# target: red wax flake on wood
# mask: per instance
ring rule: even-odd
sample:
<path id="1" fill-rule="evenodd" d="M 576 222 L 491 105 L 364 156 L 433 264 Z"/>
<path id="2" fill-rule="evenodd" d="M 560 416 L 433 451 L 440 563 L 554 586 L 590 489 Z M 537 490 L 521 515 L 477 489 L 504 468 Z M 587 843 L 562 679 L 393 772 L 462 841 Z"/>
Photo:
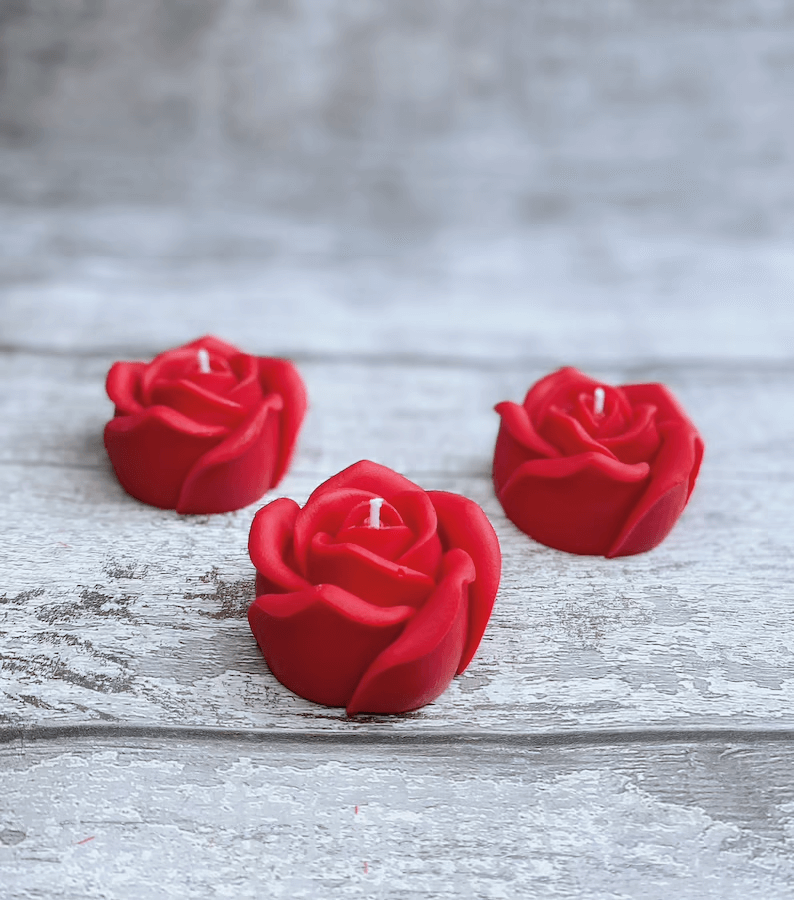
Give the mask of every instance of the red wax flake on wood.
<path id="1" fill-rule="evenodd" d="M 88 842 L 95 840 L 95 836 L 90 836 L 75 843 L 78 845 L 84 844 Z"/>

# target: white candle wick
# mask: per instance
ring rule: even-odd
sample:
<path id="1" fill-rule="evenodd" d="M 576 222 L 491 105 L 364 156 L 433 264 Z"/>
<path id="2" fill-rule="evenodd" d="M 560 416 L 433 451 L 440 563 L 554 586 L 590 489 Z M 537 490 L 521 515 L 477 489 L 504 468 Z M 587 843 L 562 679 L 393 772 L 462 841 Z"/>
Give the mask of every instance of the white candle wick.
<path id="1" fill-rule="evenodd" d="M 368 524 L 369 528 L 380 529 L 380 513 L 381 507 L 384 502 L 384 498 L 374 498 L 369 501 L 370 507 L 370 512 Z"/>
<path id="2" fill-rule="evenodd" d="M 605 391 L 601 386 L 594 389 L 594 402 L 593 404 L 594 414 L 599 416 L 603 414 L 605 401 Z"/>
<path id="3" fill-rule="evenodd" d="M 210 374 L 211 370 L 210 359 L 208 351 L 201 347 L 197 352 L 199 369 L 202 374 Z"/>

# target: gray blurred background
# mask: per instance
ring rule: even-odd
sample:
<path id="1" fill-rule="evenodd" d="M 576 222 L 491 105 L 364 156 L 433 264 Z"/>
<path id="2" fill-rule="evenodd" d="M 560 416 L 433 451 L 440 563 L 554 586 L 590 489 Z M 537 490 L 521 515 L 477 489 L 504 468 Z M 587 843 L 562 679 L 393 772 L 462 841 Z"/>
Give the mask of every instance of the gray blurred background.
<path id="1" fill-rule="evenodd" d="M 244 339 L 254 310 L 273 325 L 269 350 L 363 351 L 387 345 L 399 351 L 547 357 L 561 361 L 632 355 L 790 357 L 793 340 L 794 3 L 783 0 L 402 0 L 0 0 L 0 243 L 7 346 L 45 343 L 80 344 L 90 328 L 110 345 L 158 346 L 181 335 L 158 332 L 155 311 L 183 304 L 186 336 L 205 329 Z M 462 347 L 452 314 L 482 317 L 481 342 Z"/>

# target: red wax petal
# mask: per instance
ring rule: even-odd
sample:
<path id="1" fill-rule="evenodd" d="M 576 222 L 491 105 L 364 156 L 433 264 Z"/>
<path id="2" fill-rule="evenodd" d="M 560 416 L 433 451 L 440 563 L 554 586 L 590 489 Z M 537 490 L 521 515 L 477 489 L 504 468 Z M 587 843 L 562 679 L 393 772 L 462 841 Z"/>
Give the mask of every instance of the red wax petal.
<path id="1" fill-rule="evenodd" d="M 239 426 L 247 411 L 239 404 L 185 379 L 155 384 L 151 391 L 152 403 L 169 407 L 202 424 L 217 425 L 229 428 Z"/>
<path id="2" fill-rule="evenodd" d="M 459 666 L 466 637 L 468 606 L 468 586 L 475 578 L 474 564 L 464 551 L 455 548 L 445 555 L 442 565 L 443 576 L 433 594 L 408 623 L 399 638 L 385 648 L 365 673 L 347 706 L 348 716 L 363 712 L 376 713 L 397 713 L 415 709 L 434 700 L 446 689 Z"/>
<path id="3" fill-rule="evenodd" d="M 223 396 L 230 394 L 238 385 L 239 378 L 232 365 L 232 359 L 240 354 L 236 348 L 211 336 L 206 336 L 179 349 L 192 350 L 188 363 L 188 368 L 182 375 L 210 392 Z M 209 356 L 210 372 L 202 372 L 198 362 L 198 349 L 205 349 Z M 262 398 L 260 393 L 245 404 L 249 409 Z M 240 398 L 236 396 L 228 398 L 240 402 Z"/>
<path id="4" fill-rule="evenodd" d="M 410 547 L 396 560 L 399 564 L 424 573 L 435 580 L 443 553 L 442 545 L 438 535 L 438 521 L 436 511 L 427 493 L 423 491 L 407 491 L 393 495 L 392 502 L 413 534 L 413 541 Z"/>
<path id="5" fill-rule="evenodd" d="M 279 498 L 268 504 L 257 512 L 252 523 L 249 535 L 248 548 L 250 557 L 261 579 L 258 581 L 257 594 L 299 590 L 310 587 L 309 583 L 290 567 L 287 558 L 292 545 L 292 535 L 296 518 L 300 510 L 299 505 L 289 498 Z M 264 590 L 266 585 L 272 586 L 268 592 Z"/>
<path id="6" fill-rule="evenodd" d="M 145 406 L 149 407 L 153 405 L 152 392 L 158 382 L 177 380 L 197 368 L 197 351 L 184 346 L 163 352 L 154 358 L 144 369 L 141 376 L 140 387 L 141 402 Z"/>
<path id="7" fill-rule="evenodd" d="M 537 432 L 530 414 L 525 407 L 506 401 L 496 405 L 495 409 L 502 418 L 502 429 L 506 431 L 519 446 L 518 451 L 521 455 L 521 461 L 525 461 L 530 458 L 552 458 L 560 455 L 558 449 L 546 440 Z M 510 464 L 509 460 L 505 460 L 506 465 Z M 518 457 L 514 451 L 513 456 Z"/>
<path id="8" fill-rule="evenodd" d="M 657 411 L 656 407 L 650 404 L 638 404 L 634 411 L 632 422 L 626 430 L 618 436 L 601 439 L 603 446 L 609 448 L 620 461 L 631 464 L 651 460 L 659 447 L 660 439 L 655 419 Z"/>
<path id="9" fill-rule="evenodd" d="M 121 414 L 125 415 L 137 413 L 142 409 L 138 396 L 140 378 L 147 364 L 136 362 L 115 362 L 109 371 L 106 381 L 106 390 L 109 397 L 115 405 L 117 415 Z"/>
<path id="10" fill-rule="evenodd" d="M 236 429 L 220 444 L 196 462 L 186 478 L 176 506 L 179 513 L 220 513 L 238 509 L 259 499 L 269 489 L 276 458 L 278 418 L 283 402 L 279 395 L 271 395 Z"/>
<path id="11" fill-rule="evenodd" d="M 347 704 L 366 670 L 382 650 L 394 642 L 414 612 L 410 607 L 375 607 L 334 585 L 324 584 L 295 593 L 259 596 L 249 609 L 248 617 L 251 629 L 274 676 L 291 691 L 309 700 L 329 706 L 343 706 Z"/>
<path id="12" fill-rule="evenodd" d="M 687 501 L 691 495 L 701 466 L 704 449 L 704 443 L 696 427 L 678 401 L 665 385 L 657 383 L 624 386 L 624 390 L 633 403 L 647 402 L 656 406 L 658 411 L 657 417 L 659 422 L 673 421 L 682 423 L 694 442 L 694 453 L 693 466 L 689 476 Z"/>
<path id="13" fill-rule="evenodd" d="M 388 468 L 368 460 L 362 460 L 348 467 L 330 478 L 316 489 L 308 500 L 309 504 L 316 498 L 332 491 L 349 488 L 371 492 L 372 497 L 382 497 L 390 501 L 396 495 L 406 491 L 416 491 L 423 492 L 421 488 L 403 476 Z"/>
<path id="14" fill-rule="evenodd" d="M 237 379 L 232 371 L 220 371 L 214 370 L 208 373 L 197 371 L 188 372 L 184 377 L 176 378 L 176 382 L 188 381 L 207 392 L 218 397 L 223 397 L 229 394 L 237 384 Z M 156 388 L 152 392 L 152 402 L 156 402 L 155 398 Z M 159 384 L 169 384 L 168 380 L 163 379 Z M 217 364 L 213 360 L 213 365 Z"/>
<path id="15" fill-rule="evenodd" d="M 534 460 L 520 465 L 497 494 L 508 517 L 525 533 L 544 544 L 573 553 L 603 555 L 609 551 L 616 536 L 645 488 L 650 470 L 648 463 L 628 465 L 598 453 L 584 453 L 573 457 L 549 460 Z"/>
<path id="16" fill-rule="evenodd" d="M 239 353 L 228 360 L 231 368 L 237 380 L 237 384 L 227 393 L 227 398 L 249 408 L 260 402 L 269 391 L 263 392 L 259 374 L 259 362 L 258 358 L 245 354 Z"/>
<path id="17" fill-rule="evenodd" d="M 592 394 L 597 387 L 602 387 L 602 384 L 573 367 L 565 367 L 546 376 L 533 385 L 526 395 L 523 406 L 536 424 L 541 423 L 545 418 L 548 407 L 552 404 L 565 405 L 572 408 L 576 405 L 579 395 L 583 394 Z"/>
<path id="18" fill-rule="evenodd" d="M 587 392 L 578 394 L 576 401 L 571 410 L 572 414 L 579 420 L 588 432 L 599 440 L 622 433 L 633 416 L 631 405 L 621 389 L 595 382 L 595 386 Z M 595 391 L 599 386 L 604 392 L 604 402 L 603 411 L 597 415 L 595 411 Z"/>
<path id="19" fill-rule="evenodd" d="M 410 529 L 404 525 L 375 528 L 367 526 L 354 526 L 342 529 L 334 536 L 329 536 L 333 542 L 340 544 L 355 544 L 378 556 L 394 562 L 413 543 L 414 537 Z"/>
<path id="20" fill-rule="evenodd" d="M 438 516 L 439 530 L 446 548 L 460 548 L 468 554 L 474 565 L 476 577 L 469 589 L 469 606 L 467 636 L 458 671 L 458 675 L 464 671 L 474 656 L 490 617 L 501 577 L 501 552 L 497 536 L 489 520 L 478 504 L 458 494 L 440 491 L 428 491 L 427 495 L 435 507 Z"/>
<path id="21" fill-rule="evenodd" d="M 272 392 L 282 396 L 284 403 L 282 408 L 279 435 L 278 454 L 272 476 L 271 486 L 275 487 L 280 483 L 289 466 L 296 446 L 297 436 L 307 408 L 307 397 L 305 385 L 295 366 L 286 359 L 259 357 L 259 376 L 263 393 Z"/>
<path id="22" fill-rule="evenodd" d="M 645 384 L 626 385 L 621 388 L 634 406 L 644 403 L 650 404 L 656 407 L 658 411 L 658 417 L 659 421 L 674 420 L 685 421 L 694 429 L 695 427 L 686 412 L 676 398 L 666 386 L 660 383 L 643 383 Z"/>
<path id="23" fill-rule="evenodd" d="M 219 443 L 227 433 L 226 428 L 198 425 L 179 413 L 162 406 L 154 406 L 138 414 L 116 417 L 106 424 L 104 435 L 105 446 L 118 479 L 126 491 L 138 499 L 157 507 L 168 509 L 175 508 L 186 475 L 204 454 Z"/>
<path id="24" fill-rule="evenodd" d="M 687 503 L 702 460 L 704 445 L 698 433 L 688 420 L 682 421 L 670 421 L 660 424 L 661 446 L 653 463 L 651 481 L 606 554 L 610 557 L 629 555 L 647 551 L 658 545 L 669 533 Z"/>
<path id="25" fill-rule="evenodd" d="M 691 435 L 695 443 L 693 467 L 690 473 L 687 494 L 688 499 L 694 487 L 699 471 L 703 456 L 704 446 L 702 439 L 696 427 L 678 401 L 665 385 L 657 383 L 624 386 L 624 390 L 634 404 L 638 405 L 644 402 L 654 405 L 657 409 L 657 421 L 662 422 L 670 421 L 682 423 Z"/>
<path id="26" fill-rule="evenodd" d="M 569 414 L 553 406 L 548 409 L 543 428 L 544 437 L 557 447 L 561 455 L 570 456 L 585 452 L 598 452 L 610 457 L 615 458 L 614 454 L 599 441 L 591 436 L 579 421 Z"/>
<path id="27" fill-rule="evenodd" d="M 377 606 L 407 605 L 416 606 L 430 594 L 435 582 L 425 574 L 397 564 L 355 544 L 336 544 L 330 542 L 328 535 L 320 533 L 313 536 L 308 557 L 307 576 L 312 583 L 327 583 L 336 584 Z"/>
<path id="28" fill-rule="evenodd" d="M 366 491 L 349 488 L 323 494 L 317 490 L 310 496 L 306 504 L 298 515 L 295 525 L 293 540 L 295 557 L 300 571 L 305 574 L 307 570 L 309 548 L 314 535 L 320 532 L 335 534 L 340 530 L 346 520 L 349 511 L 363 501 L 369 501 L 374 495 Z"/>

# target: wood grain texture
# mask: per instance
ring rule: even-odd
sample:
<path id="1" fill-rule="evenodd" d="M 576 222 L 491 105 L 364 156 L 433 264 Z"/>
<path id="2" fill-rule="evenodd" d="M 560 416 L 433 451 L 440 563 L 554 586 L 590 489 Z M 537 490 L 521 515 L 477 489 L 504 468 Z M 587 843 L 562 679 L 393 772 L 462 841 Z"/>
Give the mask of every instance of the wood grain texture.
<path id="1" fill-rule="evenodd" d="M 504 577 L 493 617 L 474 663 L 437 703 L 392 723 L 390 728 L 533 732 L 624 727 L 762 727 L 790 723 L 794 695 L 791 590 L 794 484 L 787 469 L 793 428 L 794 369 L 744 366 L 604 369 L 596 373 L 615 381 L 664 378 L 703 430 L 708 449 L 705 467 L 691 505 L 665 544 L 649 554 L 615 560 L 571 556 L 535 544 L 506 521 L 489 482 L 490 459 L 498 420 L 491 407 L 497 399 L 517 398 L 542 371 L 426 364 L 352 363 L 341 360 L 301 364 L 313 402 L 293 470 L 277 492 L 302 502 L 320 481 L 361 457 L 391 465 L 427 488 L 461 491 L 482 505 L 497 529 L 504 553 Z M 377 720 L 347 722 L 342 711 L 326 710 L 293 696 L 269 675 L 244 619 L 254 586 L 245 544 L 255 506 L 225 516 L 183 517 L 141 505 L 119 489 L 101 444 L 101 428 L 111 409 L 101 385 L 112 358 L 14 354 L 1 360 L 17 387 L 0 401 L 2 417 L 13 425 L 0 452 L 0 483 L 8 511 L 5 527 L 6 570 L 2 598 L 4 720 L 8 723 L 77 722 L 95 719 L 290 728 L 365 729 L 383 727 Z M 736 428 L 735 409 L 743 410 L 742 428 Z"/>
<path id="2" fill-rule="evenodd" d="M 71 738 L 68 748 L 37 740 L 11 743 L 0 751 L 0 867 L 6 900 L 93 900 L 97 898 L 314 897 L 555 898 L 590 900 L 679 897 L 688 900 L 788 900 L 794 875 L 790 845 L 794 806 L 792 745 L 710 741 L 695 745 L 655 741 L 632 745 L 524 747 L 451 741 L 438 745 L 363 744 L 339 745 L 302 740 L 242 742 L 183 738 L 164 743 L 155 736 L 134 739 Z"/>
<path id="3" fill-rule="evenodd" d="M 657 3 L 652 0 L 341 3 L 322 0 L 111 0 L 0 5 L 0 894 L 3 900 L 74 900 L 231 897 L 560 898 L 567 900 L 788 900 L 794 890 L 794 601 L 794 477 L 794 257 L 791 251 L 794 19 L 786 4 L 756 0 Z M 294 466 L 278 492 L 303 502 L 316 484 L 361 457 L 392 465 L 425 487 L 459 491 L 483 505 L 503 544 L 504 577 L 490 625 L 470 669 L 434 704 L 405 717 L 346 717 L 293 696 L 270 675 L 244 621 L 254 578 L 244 545 L 256 505 L 230 515 L 185 517 L 143 506 L 119 489 L 100 437 L 111 410 L 102 382 L 114 359 L 146 358 L 210 331 L 253 353 L 292 356 L 307 380 L 311 405 Z M 665 543 L 647 555 L 611 561 L 571 556 L 534 544 L 505 520 L 488 476 L 500 399 L 520 400 L 530 382 L 570 363 L 610 383 L 662 380 L 677 394 L 706 438 L 706 461 L 690 506 Z"/>
<path id="4" fill-rule="evenodd" d="M 498 225 L 445 223 L 428 232 L 394 234 L 387 229 L 314 220 L 257 209 L 111 205 L 98 207 L 20 208 L 7 203 L 0 207 L 0 276 L 4 281 L 1 345 L 59 352 L 129 351 L 144 357 L 212 331 L 254 351 L 318 357 L 401 357 L 407 360 L 471 361 L 483 366 L 543 364 L 548 369 L 571 362 L 644 366 L 653 362 L 749 360 L 791 361 L 794 329 L 790 308 L 794 268 L 788 236 L 718 235 L 687 225 L 675 230 L 661 225 L 650 215 L 628 219 L 610 213 L 568 222 L 533 225 L 511 219 Z"/>

